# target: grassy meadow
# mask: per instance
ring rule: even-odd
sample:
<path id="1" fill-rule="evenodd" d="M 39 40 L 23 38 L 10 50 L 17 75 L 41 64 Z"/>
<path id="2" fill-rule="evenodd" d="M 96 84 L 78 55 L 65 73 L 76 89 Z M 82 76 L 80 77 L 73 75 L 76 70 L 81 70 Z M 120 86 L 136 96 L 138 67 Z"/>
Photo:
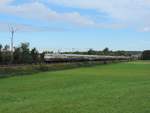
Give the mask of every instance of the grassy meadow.
<path id="1" fill-rule="evenodd" d="M 66 70 L 36 73 L 30 76 L 19 76 L 7 78 L 0 78 L 0 113 L 150 113 L 150 61 L 138 61 L 136 62 L 121 63 L 115 64 L 99 65 L 91 67 L 84 67 L 73 69 Z"/>

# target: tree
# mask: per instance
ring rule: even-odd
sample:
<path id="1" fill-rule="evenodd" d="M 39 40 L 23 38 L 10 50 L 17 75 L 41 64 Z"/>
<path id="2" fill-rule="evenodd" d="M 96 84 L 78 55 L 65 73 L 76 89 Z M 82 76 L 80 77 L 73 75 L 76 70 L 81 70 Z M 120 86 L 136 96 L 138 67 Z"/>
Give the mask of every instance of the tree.
<path id="1" fill-rule="evenodd" d="M 150 50 L 145 50 L 142 54 L 142 59 L 145 60 L 150 60 Z"/>
<path id="2" fill-rule="evenodd" d="M 128 52 L 124 51 L 117 51 L 114 53 L 118 56 L 129 56 Z"/>
<path id="3" fill-rule="evenodd" d="M 22 54 L 21 49 L 22 48 L 18 47 L 14 49 L 14 53 L 13 57 L 14 55 L 14 59 L 13 63 L 18 64 L 22 63 Z"/>
<path id="4" fill-rule="evenodd" d="M 2 56 L 3 56 L 2 60 L 3 64 L 9 64 L 11 61 L 11 57 L 10 46 L 9 45 L 5 45 L 3 49 L 3 53 Z"/>
<path id="5" fill-rule="evenodd" d="M 39 54 L 37 50 L 35 49 L 37 48 L 33 48 L 31 51 L 32 61 L 32 63 L 38 63 L 40 59 L 39 58 Z"/>
<path id="6" fill-rule="evenodd" d="M 31 63 L 32 63 L 32 57 L 30 53 L 29 44 L 30 43 L 22 43 L 20 48 L 21 50 L 21 58 L 22 58 L 21 62 L 26 64 Z"/>
<path id="7" fill-rule="evenodd" d="M 16 64 L 27 64 L 36 63 L 40 63 L 44 61 L 44 54 L 46 53 L 40 54 L 39 53 L 36 48 L 33 48 L 30 52 L 29 43 L 21 43 L 21 45 L 17 47 L 14 47 L 13 56 L 13 63 L 11 59 L 12 57 L 12 52 L 9 45 L 5 45 L 4 48 L 0 43 L 0 64 L 13 64 L 11 63 Z"/>
<path id="8" fill-rule="evenodd" d="M 0 64 L 2 64 L 2 49 L 3 47 L 0 43 Z"/>
<path id="9" fill-rule="evenodd" d="M 87 53 L 89 54 L 87 55 L 95 55 L 96 53 L 97 52 L 92 49 L 89 49 Z"/>
<path id="10" fill-rule="evenodd" d="M 109 48 L 105 48 L 103 51 L 104 54 L 107 55 L 109 54 Z"/>

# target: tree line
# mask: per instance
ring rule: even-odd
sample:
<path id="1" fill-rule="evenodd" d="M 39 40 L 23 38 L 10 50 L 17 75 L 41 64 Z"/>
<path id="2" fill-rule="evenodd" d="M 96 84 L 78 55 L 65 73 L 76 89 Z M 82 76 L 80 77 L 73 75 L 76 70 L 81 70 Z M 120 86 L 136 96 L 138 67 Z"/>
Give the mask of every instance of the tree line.
<path id="1" fill-rule="evenodd" d="M 144 51 L 143 51 L 142 55 L 142 59 L 145 60 L 150 60 L 150 50 L 146 50 Z"/>
<path id="2" fill-rule="evenodd" d="M 62 52 L 65 54 L 75 54 L 90 55 L 102 55 L 117 56 L 129 56 L 141 54 L 143 53 L 140 51 L 122 51 L 124 50 L 113 51 L 108 48 L 104 48 L 103 50 L 96 50 L 90 49 L 87 51 L 82 52 L 78 51 L 72 52 Z"/>
<path id="3" fill-rule="evenodd" d="M 37 49 L 35 48 L 30 49 L 29 44 L 30 43 L 21 43 L 20 46 L 16 47 L 14 47 L 13 54 L 11 52 L 10 50 L 10 46 L 8 45 L 2 46 L 0 43 L 0 63 L 1 65 L 16 64 L 33 64 L 33 63 L 35 64 L 40 63 L 44 61 L 44 51 L 43 53 L 39 53 Z M 12 55 L 13 55 L 13 59 L 11 62 L 11 60 Z"/>

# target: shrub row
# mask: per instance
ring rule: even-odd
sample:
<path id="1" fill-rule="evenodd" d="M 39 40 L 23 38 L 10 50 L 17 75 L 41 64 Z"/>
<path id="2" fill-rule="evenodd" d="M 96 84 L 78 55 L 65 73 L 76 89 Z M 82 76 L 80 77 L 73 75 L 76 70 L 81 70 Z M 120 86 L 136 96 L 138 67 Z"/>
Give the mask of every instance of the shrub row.
<path id="1" fill-rule="evenodd" d="M 49 71 L 53 71 L 62 70 L 76 68 L 81 67 L 85 67 L 98 65 L 103 64 L 107 64 L 115 62 L 115 63 L 120 61 L 112 61 L 114 62 L 110 61 L 105 62 L 103 61 L 93 61 L 91 62 L 84 62 L 68 63 L 63 63 L 49 64 L 45 64 L 29 65 L 24 65 L 8 66 L 1 66 L 0 69 L 0 78 L 8 77 L 12 76 L 16 76 L 29 75 L 35 73 Z"/>

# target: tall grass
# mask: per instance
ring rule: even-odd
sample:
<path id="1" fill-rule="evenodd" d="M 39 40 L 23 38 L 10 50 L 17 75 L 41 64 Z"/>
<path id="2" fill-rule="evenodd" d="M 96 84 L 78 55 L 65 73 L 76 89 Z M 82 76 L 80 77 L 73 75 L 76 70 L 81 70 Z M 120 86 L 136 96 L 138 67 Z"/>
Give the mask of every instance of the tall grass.
<path id="1" fill-rule="evenodd" d="M 95 62 L 93 61 L 91 62 L 84 62 L 68 63 L 63 63 L 47 64 L 38 64 L 34 65 L 36 64 L 30 65 L 22 65 L 10 66 L 6 66 L 0 67 L 0 78 L 3 78 L 13 76 L 19 75 L 20 76 L 25 75 L 29 75 L 35 73 L 47 71 L 51 71 L 64 70 L 68 69 L 81 67 L 92 66 L 96 65 L 105 64 L 112 63 L 109 61 L 110 62 L 106 61 L 108 62 L 96 61 Z"/>

